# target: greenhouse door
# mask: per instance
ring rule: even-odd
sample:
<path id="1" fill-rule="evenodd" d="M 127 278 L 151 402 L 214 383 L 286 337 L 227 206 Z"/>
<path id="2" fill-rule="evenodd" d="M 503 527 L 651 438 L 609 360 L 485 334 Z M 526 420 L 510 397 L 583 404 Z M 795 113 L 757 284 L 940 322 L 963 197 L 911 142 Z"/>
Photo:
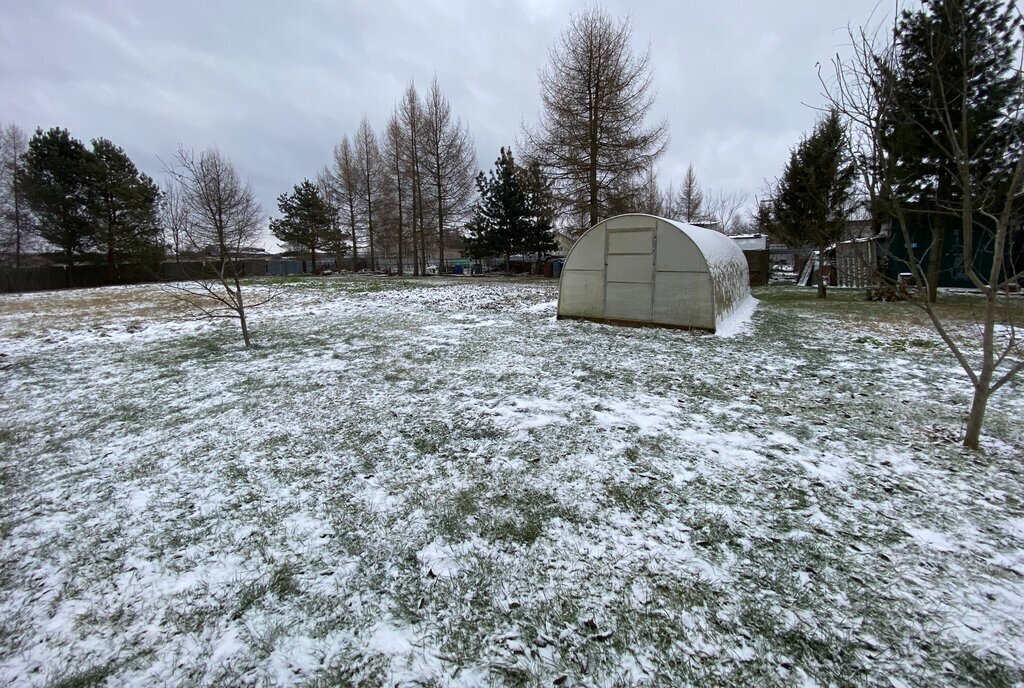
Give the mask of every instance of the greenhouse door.
<path id="1" fill-rule="evenodd" d="M 652 321 L 655 238 L 654 228 L 634 228 L 616 229 L 608 228 L 607 233 L 605 264 L 605 317 L 610 319 L 632 321 Z"/>

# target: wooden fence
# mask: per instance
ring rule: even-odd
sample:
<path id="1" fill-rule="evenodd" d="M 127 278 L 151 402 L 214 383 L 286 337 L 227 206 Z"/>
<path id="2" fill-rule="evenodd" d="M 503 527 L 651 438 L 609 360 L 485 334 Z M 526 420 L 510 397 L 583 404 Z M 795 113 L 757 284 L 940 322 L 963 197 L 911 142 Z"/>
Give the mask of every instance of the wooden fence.
<path id="1" fill-rule="evenodd" d="M 213 264 L 200 261 L 166 262 L 153 266 L 128 264 L 118 266 L 113 270 L 107 265 L 76 265 L 72 271 L 65 266 L 15 267 L 0 267 L 0 292 L 22 292 L 91 287 L 210 278 L 215 276 Z M 254 259 L 237 262 L 243 276 L 252 277 L 269 275 L 301 274 L 309 266 L 306 261 L 273 261 Z"/>

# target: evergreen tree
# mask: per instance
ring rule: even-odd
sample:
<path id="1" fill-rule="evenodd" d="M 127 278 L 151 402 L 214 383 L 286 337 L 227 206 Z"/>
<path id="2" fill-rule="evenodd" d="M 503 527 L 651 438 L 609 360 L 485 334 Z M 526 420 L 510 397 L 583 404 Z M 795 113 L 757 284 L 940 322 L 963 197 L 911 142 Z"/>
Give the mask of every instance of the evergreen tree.
<path id="1" fill-rule="evenodd" d="M 331 243 L 333 211 L 321 194 L 319 188 L 308 179 L 304 179 L 300 184 L 295 185 L 292 193 L 281 194 L 277 199 L 278 208 L 284 217 L 270 220 L 270 230 L 275 237 L 284 242 L 304 247 L 310 251 L 314 271 L 316 267 L 316 254 L 317 248 Z"/>
<path id="2" fill-rule="evenodd" d="M 553 182 L 544 172 L 538 161 L 533 161 L 525 169 L 521 167 L 519 171 L 527 198 L 527 206 L 529 214 L 529 221 L 523 243 L 523 249 L 528 252 L 537 254 L 538 263 L 544 253 L 558 249 L 553 230 L 555 203 L 553 189 Z"/>
<path id="3" fill-rule="evenodd" d="M 833 110 L 818 122 L 810 135 L 804 138 L 792 152 L 772 199 L 769 224 L 772 233 L 794 245 L 812 246 L 818 250 L 819 259 L 823 265 L 826 247 L 842 239 L 850 200 L 855 168 L 846 155 L 846 133 L 838 111 Z M 825 299 L 826 291 L 822 271 L 818 269 L 818 296 Z"/>
<path id="4" fill-rule="evenodd" d="M 476 180 L 479 198 L 473 217 L 466 227 L 465 250 L 473 258 L 482 258 L 497 255 L 504 255 L 507 272 L 510 267 L 510 255 L 527 252 L 541 254 L 556 247 L 552 231 L 554 204 L 551 182 L 544 174 L 539 163 L 535 162 L 525 168 L 518 166 L 510 149 L 502 148 L 493 170 L 486 175 L 481 171 Z"/>
<path id="5" fill-rule="evenodd" d="M 1020 121 L 1024 90 L 1019 65 L 1023 20 L 1013 0 L 924 0 L 919 9 L 903 11 L 896 32 L 896 65 L 880 65 L 881 78 L 891 93 L 880 137 L 890 165 L 891 192 L 916 221 L 931 229 L 927 276 L 930 300 L 934 302 L 946 234 L 956 227 L 964 196 L 958 176 L 961 170 L 970 167 L 970 196 L 982 209 L 993 213 L 1005 195 L 1015 161 L 1021 156 Z"/>
<path id="6" fill-rule="evenodd" d="M 93 140 L 88 169 L 87 215 L 93 229 L 92 242 L 95 249 L 103 253 L 112 278 L 119 260 L 154 261 L 160 257 L 159 188 L 151 178 L 140 172 L 122 149 L 103 137 Z"/>
<path id="7" fill-rule="evenodd" d="M 335 256 L 336 266 L 340 268 L 349 249 L 348 235 L 345 231 L 341 215 L 341 211 L 336 194 L 337 187 L 330 168 L 325 168 L 317 174 L 316 188 L 326 207 L 328 215 L 328 228 L 325 235 L 318 245 L 324 252 Z"/>
<path id="8" fill-rule="evenodd" d="M 529 197 L 511 151 L 503 147 L 492 171 L 485 175 L 482 171 L 478 174 L 476 184 L 480 196 L 474 216 L 467 227 L 469 234 L 464 242 L 470 255 L 477 258 L 493 255 L 504 255 L 507 272 L 510 268 L 510 256 L 522 250 L 527 235 L 530 222 Z"/>
<path id="9" fill-rule="evenodd" d="M 66 129 L 53 128 L 45 133 L 39 128 L 30 140 L 23 170 L 22 189 L 28 204 L 37 219 L 37 232 L 43 239 L 59 248 L 64 255 L 68 268 L 67 278 L 70 286 L 72 278 L 75 258 L 87 248 L 92 238 L 93 229 L 88 210 L 90 183 L 91 154 L 81 142 L 73 138 Z"/>

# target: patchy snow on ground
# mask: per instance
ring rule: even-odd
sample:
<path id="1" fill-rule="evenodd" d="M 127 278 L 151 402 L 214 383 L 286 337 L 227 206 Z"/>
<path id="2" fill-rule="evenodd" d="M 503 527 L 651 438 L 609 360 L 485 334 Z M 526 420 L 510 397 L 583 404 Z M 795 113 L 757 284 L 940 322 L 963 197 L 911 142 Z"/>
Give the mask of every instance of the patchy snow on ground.
<path id="1" fill-rule="evenodd" d="M 851 322 L 844 306 L 772 299 L 778 288 L 759 292 L 760 303 L 730 337 L 555 319 L 555 283 L 540 281 L 301 278 L 284 281 L 278 300 L 252 315 L 253 349 L 244 349 L 231 322 L 194 321 L 158 287 L 145 286 L 0 297 L 0 684 L 32 686 L 103 685 L 700 685 L 717 684 L 1010 685 L 1024 681 L 1024 404 L 1019 381 L 1006 386 L 991 402 L 983 452 L 971 453 L 952 442 L 970 402 L 966 381 L 930 329 L 907 323 L 902 304 L 872 304 L 878 323 Z"/>

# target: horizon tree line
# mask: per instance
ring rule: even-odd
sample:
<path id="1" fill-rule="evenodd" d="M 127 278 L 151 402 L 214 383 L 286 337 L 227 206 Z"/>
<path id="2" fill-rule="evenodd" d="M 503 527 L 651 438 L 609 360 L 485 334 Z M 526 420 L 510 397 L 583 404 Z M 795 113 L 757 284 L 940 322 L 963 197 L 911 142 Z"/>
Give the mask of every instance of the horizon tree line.
<path id="1" fill-rule="evenodd" d="M 17 125 L 7 124 L 0 134 L 0 242 L 5 254 L 13 255 L 14 267 L 20 267 L 27 248 L 38 249 L 42 243 L 54 247 L 62 254 L 71 275 L 76 260 L 84 257 L 106 264 L 112 276 L 126 262 L 152 263 L 162 257 L 163 246 L 160 216 L 161 190 L 151 177 L 139 171 L 122 148 L 102 137 L 93 139 L 88 148 L 63 128 L 37 129 L 29 139 Z"/>
<path id="2" fill-rule="evenodd" d="M 634 53 L 629 19 L 615 20 L 605 10 L 593 9 L 571 16 L 569 25 L 549 51 L 549 66 L 539 76 L 544 112 L 535 128 L 524 128 L 520 151 L 526 167 L 534 163 L 552 183 L 554 227 L 572 237 L 604 217 L 625 212 L 648 212 L 712 224 L 729 233 L 744 228 L 739 210 L 746 196 L 723 194 L 703 201 L 691 165 L 678 192 L 659 186 L 654 170 L 668 143 L 667 123 L 646 124 L 652 102 L 650 49 Z M 364 115 L 353 135 L 343 134 L 328 163 L 311 180 L 331 219 L 317 234 L 315 249 L 301 242 L 277 223 L 269 229 L 290 248 L 333 253 L 340 264 L 347 254 L 352 270 L 358 269 L 361 256 L 372 271 L 384 260 L 396 262 L 401 275 L 411 261 L 413 275 L 425 274 L 432 259 L 443 269 L 453 247 L 458 247 L 476 200 L 477 154 L 468 128 L 454 112 L 436 77 L 422 98 L 411 81 L 379 132 Z M 22 237 L 26 236 L 20 190 L 12 191 L 8 175 L 2 178 L 0 249 L 15 244 L 15 262 L 20 262 Z M 171 192 L 166 189 L 157 195 L 156 214 L 166 236 L 165 247 L 180 261 L 182 245 Z M 97 222 L 112 237 L 120 217 L 97 215 Z M 110 240 L 105 247 L 109 263 L 119 251 Z M 13 166 L 4 154 L 0 174 Z M 72 246 L 71 253 L 84 250 L 84 244 Z"/>
<path id="3" fill-rule="evenodd" d="M 352 271 L 358 270 L 360 253 L 365 256 L 366 267 L 376 271 L 380 262 L 395 260 L 398 274 L 403 275 L 411 258 L 413 276 L 428 274 L 428 247 L 432 249 L 440 270 L 445 267 L 446 251 L 455 236 L 460 236 L 474 199 L 474 181 L 476 174 L 476 150 L 468 129 L 452 112 L 451 106 L 436 77 L 422 99 L 411 81 L 379 134 L 364 115 L 352 139 L 346 133 L 334 148 L 331 163 L 318 172 L 315 184 L 304 181 L 294 188 L 292 196 L 279 198 L 279 208 L 286 217 L 271 223 L 271 232 L 292 247 L 314 251 L 317 243 L 331 244 L 339 263 L 348 252 Z M 315 232 L 306 232 L 303 237 L 291 232 L 296 214 L 292 203 L 302 187 L 308 207 L 324 204 L 326 215 Z"/>

